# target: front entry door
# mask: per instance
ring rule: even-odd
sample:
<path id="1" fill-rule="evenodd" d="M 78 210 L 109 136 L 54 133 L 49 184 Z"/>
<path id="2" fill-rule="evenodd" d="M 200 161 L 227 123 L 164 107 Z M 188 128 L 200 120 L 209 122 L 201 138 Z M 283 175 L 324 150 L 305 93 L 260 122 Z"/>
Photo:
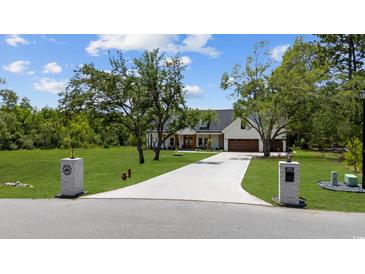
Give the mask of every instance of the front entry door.
<path id="1" fill-rule="evenodd" d="M 194 140 L 193 135 L 184 135 L 183 142 L 183 148 L 186 149 L 193 149 L 195 148 L 194 144 Z"/>

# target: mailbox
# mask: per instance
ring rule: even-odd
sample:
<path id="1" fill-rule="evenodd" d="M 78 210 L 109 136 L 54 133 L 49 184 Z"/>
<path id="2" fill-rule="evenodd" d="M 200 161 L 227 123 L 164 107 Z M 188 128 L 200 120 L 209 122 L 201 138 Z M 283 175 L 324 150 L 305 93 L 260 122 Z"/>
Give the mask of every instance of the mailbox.
<path id="1" fill-rule="evenodd" d="M 294 182 L 294 167 L 285 167 L 285 182 Z"/>
<path id="2" fill-rule="evenodd" d="M 336 171 L 331 171 L 331 182 L 332 186 L 338 186 L 338 175 Z"/>
<path id="3" fill-rule="evenodd" d="M 83 162 L 83 158 L 66 158 L 61 160 L 61 193 L 55 196 L 61 198 L 75 198 L 85 193 L 84 191 L 83 182 L 84 173 Z"/>
<path id="4" fill-rule="evenodd" d="M 300 164 L 297 162 L 293 162 L 279 161 L 279 190 L 278 201 L 281 205 L 292 206 L 300 206 L 299 189 L 299 184 L 300 184 L 299 180 Z"/>

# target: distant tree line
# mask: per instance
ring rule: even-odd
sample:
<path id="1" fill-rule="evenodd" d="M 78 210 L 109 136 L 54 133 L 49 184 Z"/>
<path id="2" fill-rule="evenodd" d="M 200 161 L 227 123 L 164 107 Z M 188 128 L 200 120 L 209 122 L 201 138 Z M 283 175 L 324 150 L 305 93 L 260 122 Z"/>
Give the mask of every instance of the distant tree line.
<path id="1" fill-rule="evenodd" d="M 58 108 L 45 107 L 40 110 L 32 106 L 27 98 L 19 98 L 15 92 L 10 90 L 0 90 L 0 150 L 34 149 L 37 148 L 41 149 L 62 148 L 86 148 L 98 146 L 107 147 L 112 146 L 116 146 L 134 143 L 133 138 L 129 138 L 129 134 L 123 126 L 105 123 L 104 119 L 90 112 L 84 112 L 68 116 Z"/>

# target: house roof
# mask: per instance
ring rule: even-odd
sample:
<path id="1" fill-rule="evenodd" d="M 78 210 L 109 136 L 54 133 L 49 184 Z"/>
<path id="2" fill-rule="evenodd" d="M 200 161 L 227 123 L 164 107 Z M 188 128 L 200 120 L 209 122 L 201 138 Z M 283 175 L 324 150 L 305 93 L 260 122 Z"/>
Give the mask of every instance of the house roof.
<path id="1" fill-rule="evenodd" d="M 215 120 L 210 123 L 208 128 L 201 129 L 199 125 L 194 128 L 194 130 L 198 133 L 219 133 L 229 125 L 235 120 L 234 113 L 233 109 L 224 109 L 214 110 L 214 109 L 210 111 L 212 111 L 216 112 L 217 116 Z M 156 130 L 150 130 L 147 132 L 156 132 Z M 199 110 L 203 112 L 209 110 Z M 167 122 L 165 126 L 169 126 Z"/>
<path id="2" fill-rule="evenodd" d="M 223 109 L 221 110 L 211 110 L 216 112 L 217 114 L 217 119 L 214 121 L 212 121 L 207 129 L 200 129 L 198 125 L 194 130 L 201 133 L 206 132 L 219 132 L 226 128 L 226 127 L 234 121 L 234 114 L 233 109 Z"/>

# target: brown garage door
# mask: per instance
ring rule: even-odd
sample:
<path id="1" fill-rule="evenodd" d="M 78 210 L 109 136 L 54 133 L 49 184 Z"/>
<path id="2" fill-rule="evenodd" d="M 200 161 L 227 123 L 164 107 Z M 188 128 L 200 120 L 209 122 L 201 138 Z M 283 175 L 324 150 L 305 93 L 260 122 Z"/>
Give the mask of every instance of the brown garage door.
<path id="1" fill-rule="evenodd" d="M 228 142 L 228 151 L 237 152 L 258 152 L 259 150 L 259 140 L 257 139 L 229 139 Z"/>
<path id="2" fill-rule="evenodd" d="M 283 150 L 283 141 L 281 140 L 272 140 L 271 145 L 271 152 L 282 152 Z"/>

